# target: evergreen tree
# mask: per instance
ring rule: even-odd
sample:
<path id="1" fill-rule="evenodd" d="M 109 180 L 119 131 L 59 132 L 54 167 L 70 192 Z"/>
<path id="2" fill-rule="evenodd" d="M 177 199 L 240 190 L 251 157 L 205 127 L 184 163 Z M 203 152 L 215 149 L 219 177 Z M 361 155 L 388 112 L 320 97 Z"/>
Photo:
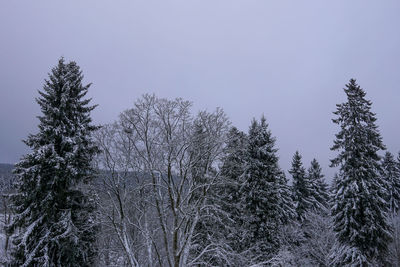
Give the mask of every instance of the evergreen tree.
<path id="1" fill-rule="evenodd" d="M 292 162 L 292 166 L 289 172 L 292 176 L 293 180 L 292 191 L 293 189 L 293 197 L 297 214 L 297 219 L 301 221 L 305 220 L 305 214 L 310 210 L 316 205 L 316 201 L 313 196 L 312 190 L 312 186 L 308 176 L 306 176 L 306 172 L 301 160 L 302 158 L 299 152 L 297 150 L 293 157 Z"/>
<path id="2" fill-rule="evenodd" d="M 243 238 L 243 225 L 242 216 L 244 208 L 240 191 L 245 181 L 244 176 L 244 172 L 247 160 L 247 135 L 240 131 L 236 127 L 232 127 L 228 134 L 226 146 L 224 150 L 224 156 L 222 160 L 221 174 L 222 182 L 217 191 L 217 195 L 219 196 L 221 203 L 221 209 L 223 212 L 225 219 L 221 222 L 224 224 L 226 232 L 224 234 L 226 241 L 234 252 L 240 252 L 243 248 L 241 241 Z"/>
<path id="3" fill-rule="evenodd" d="M 207 200 L 208 204 L 206 210 L 203 214 L 202 218 L 196 227 L 197 232 L 195 241 L 197 241 L 196 247 L 197 251 L 195 254 L 200 254 L 207 247 L 209 248 L 207 253 L 203 253 L 202 262 L 206 265 L 218 266 L 231 265 L 245 265 L 241 252 L 247 248 L 243 246 L 241 240 L 245 237 L 242 218 L 243 208 L 243 204 L 241 201 L 240 189 L 244 181 L 244 176 L 243 174 L 246 161 L 246 155 L 247 139 L 245 134 L 233 126 L 228 133 L 221 167 L 219 179 L 213 188 L 209 191 L 209 195 Z"/>
<path id="4" fill-rule="evenodd" d="M 297 214 L 295 208 L 295 204 L 293 200 L 293 196 L 291 188 L 288 183 L 288 179 L 286 177 L 285 172 L 281 171 L 277 181 L 278 198 L 280 203 L 278 207 L 278 213 L 280 214 L 279 219 L 281 224 L 287 224 L 291 222 L 296 218 Z"/>
<path id="5" fill-rule="evenodd" d="M 335 173 L 333 177 L 332 181 L 329 187 L 329 194 L 330 198 L 328 199 L 330 200 L 329 203 L 331 206 L 332 202 L 332 198 L 335 192 L 337 185 L 338 185 L 339 177 L 338 173 Z"/>
<path id="6" fill-rule="evenodd" d="M 260 256 L 259 260 L 262 261 L 266 260 L 279 249 L 279 240 L 278 236 L 282 218 L 288 216 L 280 213 L 282 210 L 282 200 L 280 196 L 282 185 L 282 172 L 278 165 L 277 149 L 275 147 L 275 140 L 268 129 L 268 124 L 263 116 L 260 123 L 254 120 L 249 130 L 247 160 L 245 175 L 246 181 L 242 188 L 241 193 L 243 197 L 245 212 L 244 219 L 248 226 L 248 244 L 256 246 L 255 253 Z"/>
<path id="7" fill-rule="evenodd" d="M 383 261 L 390 238 L 390 228 L 386 220 L 387 212 L 387 204 L 385 200 L 387 193 L 384 182 L 380 175 L 380 157 L 377 152 L 385 149 L 376 122 L 375 114 L 371 112 L 371 102 L 365 99 L 366 93 L 357 85 L 355 80 L 351 79 L 344 90 L 347 96 L 347 102 L 337 105 L 337 109 L 334 113 L 337 117 L 332 121 L 340 126 L 340 130 L 331 149 L 340 153 L 330 162 L 332 167 L 340 167 L 333 195 L 333 206 L 331 211 L 333 216 L 335 234 L 338 242 L 334 252 L 333 264 L 337 266 L 349 265 L 353 266 L 386 265 Z"/>
<path id="8" fill-rule="evenodd" d="M 83 74 L 75 62 L 65 63 L 62 57 L 49 75 L 37 101 L 41 108 L 43 115 L 38 117 L 40 121 L 38 134 L 29 135 L 25 142 L 33 151 L 24 156 L 16 166 L 14 171 L 17 177 L 17 192 L 12 198 L 15 210 L 15 214 L 12 224 L 7 227 L 9 232 L 13 234 L 14 249 L 12 255 L 11 266 L 89 266 L 93 264 L 96 251 L 95 241 L 97 228 L 94 215 L 95 201 L 92 195 L 87 193 L 84 183 L 90 181 L 94 174 L 90 161 L 98 150 L 91 138 L 91 133 L 98 128 L 91 124 L 90 113 L 96 106 L 88 106 L 90 99 L 84 99 L 90 85 L 82 86 Z"/>
<path id="9" fill-rule="evenodd" d="M 314 198 L 316 201 L 314 205 L 314 209 L 317 210 L 325 209 L 328 207 L 329 195 L 328 189 L 328 185 L 325 181 L 324 176 L 322 173 L 322 170 L 317 160 L 313 159 L 311 162 L 310 168 L 308 170 L 308 178 L 311 183 L 312 188 L 311 193 Z"/>
<path id="10" fill-rule="evenodd" d="M 400 206 L 400 170 L 399 166 L 394 157 L 390 152 L 386 152 L 382 164 L 382 171 L 383 177 L 387 183 L 388 197 L 389 211 L 393 213 L 398 213 Z"/>

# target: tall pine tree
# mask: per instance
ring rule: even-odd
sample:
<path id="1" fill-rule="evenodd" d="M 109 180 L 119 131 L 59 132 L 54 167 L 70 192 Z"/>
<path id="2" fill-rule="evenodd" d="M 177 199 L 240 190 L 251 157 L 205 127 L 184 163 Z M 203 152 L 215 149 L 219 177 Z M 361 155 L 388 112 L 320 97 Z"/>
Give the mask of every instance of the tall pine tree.
<path id="1" fill-rule="evenodd" d="M 14 249 L 12 255 L 11 266 L 89 266 L 93 264 L 96 251 L 95 241 L 97 228 L 94 215 L 95 201 L 85 188 L 84 183 L 90 181 L 94 174 L 91 164 L 92 158 L 98 150 L 91 138 L 91 133 L 97 128 L 91 124 L 90 113 L 96 106 L 89 106 L 90 99 L 84 98 L 90 85 L 82 86 L 83 74 L 75 62 L 65 63 L 62 57 L 49 75 L 37 101 L 41 108 L 43 115 L 38 117 L 40 121 L 38 134 L 29 135 L 25 143 L 31 148 L 32 152 L 22 157 L 21 161 L 17 164 L 14 171 L 17 177 L 17 193 L 12 197 L 15 211 L 15 215 L 12 224 L 8 226 L 8 231 L 13 234 Z"/>
<path id="2" fill-rule="evenodd" d="M 257 248 L 255 252 L 259 257 L 260 261 L 268 260 L 279 248 L 280 243 L 278 236 L 282 220 L 291 216 L 287 215 L 294 212 L 291 210 L 282 210 L 284 200 L 280 197 L 283 191 L 288 193 L 283 185 L 283 180 L 282 172 L 278 164 L 277 150 L 275 147 L 275 138 L 272 136 L 264 117 L 262 117 L 260 124 L 254 119 L 249 130 L 247 160 L 245 174 L 246 181 L 243 186 L 241 192 L 243 198 L 246 218 L 244 219 L 248 225 L 248 229 L 249 235 L 248 242 Z"/>
<path id="3" fill-rule="evenodd" d="M 246 232 L 243 226 L 242 213 L 243 215 L 243 204 L 241 200 L 240 188 L 242 187 L 244 180 L 244 170 L 246 159 L 247 138 L 245 134 L 239 131 L 236 127 L 232 127 L 227 135 L 219 178 L 213 187 L 209 192 L 207 210 L 196 227 L 197 232 L 195 241 L 197 241 L 196 247 L 198 250 L 196 254 L 202 254 L 202 264 L 215 266 L 236 265 L 240 266 L 246 264 L 246 257 L 242 255 L 247 248 L 242 242 Z M 207 252 L 203 253 L 206 247 L 208 247 Z"/>
<path id="4" fill-rule="evenodd" d="M 232 127 L 228 134 L 228 138 L 224 152 L 223 163 L 221 169 L 222 184 L 218 187 L 217 192 L 221 202 L 221 209 L 225 215 L 223 221 L 226 231 L 224 234 L 226 238 L 225 242 L 229 244 L 230 248 L 235 252 L 239 252 L 244 249 L 241 242 L 243 238 L 243 222 L 242 218 L 243 210 L 243 202 L 241 201 L 242 197 L 240 191 L 244 183 L 244 172 L 247 160 L 247 138 L 246 134 L 240 131 L 236 127 Z"/>
<path id="5" fill-rule="evenodd" d="M 386 189 L 384 182 L 380 175 L 380 157 L 377 152 L 385 149 L 376 123 L 376 116 L 371 111 L 371 102 L 365 99 L 366 94 L 352 78 L 344 90 L 347 96 L 347 101 L 337 105 L 337 109 L 334 113 L 337 117 L 332 121 L 341 127 L 331 150 L 338 151 L 338 156 L 331 160 L 331 167 L 340 167 L 333 194 L 333 203 L 332 212 L 334 223 L 334 229 L 338 243 L 334 252 L 333 265 L 338 266 L 350 265 L 355 266 L 367 266 L 374 265 L 385 266 L 384 259 L 390 237 L 390 228 L 386 219 L 387 214 Z"/>

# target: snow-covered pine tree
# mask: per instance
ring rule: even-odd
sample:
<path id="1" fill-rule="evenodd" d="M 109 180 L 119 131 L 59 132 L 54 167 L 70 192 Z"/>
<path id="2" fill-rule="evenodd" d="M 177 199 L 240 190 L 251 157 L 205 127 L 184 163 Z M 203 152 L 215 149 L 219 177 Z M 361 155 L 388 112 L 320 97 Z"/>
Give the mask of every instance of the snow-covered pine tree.
<path id="1" fill-rule="evenodd" d="M 400 170 L 399 165 L 396 161 L 394 157 L 390 152 L 386 152 L 383 159 L 382 166 L 382 171 L 383 177 L 387 183 L 388 197 L 389 211 L 394 214 L 398 212 L 400 208 Z"/>
<path id="2" fill-rule="evenodd" d="M 249 130 L 247 160 L 245 174 L 246 181 L 243 186 L 241 192 L 244 203 L 244 220 L 247 225 L 249 234 L 247 242 L 252 245 L 258 248 L 253 252 L 259 256 L 259 261 L 265 261 L 272 257 L 272 255 L 278 251 L 280 243 L 278 236 L 282 218 L 288 216 L 282 213 L 282 200 L 280 196 L 282 185 L 282 172 L 278 165 L 277 149 L 275 147 L 275 138 L 272 136 L 265 119 L 263 115 L 259 124 L 256 120 L 253 120 Z"/>
<path id="3" fill-rule="evenodd" d="M 217 191 L 220 201 L 221 210 L 223 211 L 222 222 L 225 226 L 226 233 L 225 231 L 226 242 L 233 251 L 240 252 L 243 248 L 241 241 L 243 238 L 243 223 L 242 219 L 243 209 L 243 204 L 240 190 L 245 181 L 244 176 L 244 172 L 247 160 L 247 138 L 246 134 L 240 131 L 236 127 L 232 127 L 229 132 L 227 138 L 226 146 L 224 149 L 224 155 L 222 162 L 221 173 L 222 183 L 218 186 Z"/>
<path id="4" fill-rule="evenodd" d="M 387 193 L 384 182 L 380 175 L 380 157 L 377 152 L 385 149 L 376 123 L 376 115 L 371 112 L 371 101 L 365 99 L 366 94 L 353 78 L 344 90 L 347 96 L 347 101 L 337 105 L 337 110 L 333 113 L 338 117 L 332 120 L 341 127 L 331 150 L 340 152 L 331 162 L 332 167 L 340 167 L 333 194 L 331 213 L 333 217 L 335 234 L 338 242 L 333 253 L 333 266 L 368 266 L 375 265 L 384 266 L 383 260 L 385 256 L 390 238 L 390 228 L 386 220 L 388 207 L 385 200 Z"/>
<path id="5" fill-rule="evenodd" d="M 56 67 L 52 69 L 37 100 L 43 115 L 38 117 L 40 121 L 38 134 L 29 135 L 25 142 L 33 151 L 22 157 L 21 161 L 17 164 L 14 171 L 17 177 L 17 193 L 12 197 L 15 213 L 12 224 L 8 226 L 8 231 L 13 234 L 14 249 L 12 255 L 11 266 L 91 266 L 95 259 L 96 249 L 95 243 L 97 227 L 94 216 L 95 202 L 93 195 L 89 194 L 85 188 L 84 183 L 90 181 L 94 174 L 91 164 L 92 157 L 98 150 L 91 138 L 91 132 L 98 128 L 91 124 L 90 113 L 96 106 L 89 106 L 90 99 L 84 99 L 90 85 L 82 86 L 83 75 L 79 67 L 75 62 L 66 63 L 62 57 Z"/>
<path id="6" fill-rule="evenodd" d="M 292 222 L 296 219 L 297 215 L 295 208 L 295 204 L 293 200 L 293 196 L 292 192 L 291 187 L 288 183 L 288 179 L 287 179 L 285 174 L 283 170 L 281 172 L 278 179 L 278 187 L 279 199 L 280 203 L 279 208 L 280 210 L 278 211 L 280 215 L 279 217 L 281 224 L 287 224 Z"/>
<path id="7" fill-rule="evenodd" d="M 292 191 L 295 207 L 297 214 L 297 219 L 302 222 L 305 218 L 305 215 L 308 211 L 313 209 L 316 204 L 316 200 L 313 196 L 312 190 L 312 186 L 311 182 L 309 178 L 306 174 L 305 168 L 303 167 L 302 158 L 299 152 L 296 151 L 292 159 L 292 166 L 289 172 L 292 176 L 293 180 Z"/>
<path id="8" fill-rule="evenodd" d="M 330 198 L 329 204 L 332 204 L 332 197 L 335 192 L 339 179 L 339 177 L 338 173 L 335 173 L 333 177 L 330 185 L 329 186 L 329 193 L 330 197 L 329 200 Z"/>
<path id="9" fill-rule="evenodd" d="M 314 206 L 314 210 L 318 211 L 319 210 L 328 208 L 329 194 L 328 184 L 325 181 L 320 165 L 316 159 L 313 159 L 310 166 L 308 170 L 308 177 L 311 183 L 312 189 L 311 191 L 312 195 L 316 201 L 315 205 Z"/>
<path id="10" fill-rule="evenodd" d="M 248 247 L 244 247 L 241 241 L 244 234 L 243 224 L 241 216 L 243 211 L 243 204 L 241 201 L 240 189 L 243 183 L 244 177 L 243 173 L 246 161 L 246 157 L 247 139 L 246 135 L 235 127 L 232 127 L 227 134 L 225 145 L 223 151 L 222 164 L 218 180 L 210 190 L 207 199 L 207 204 L 200 221 L 196 227 L 196 237 L 194 241 L 196 244 L 194 254 L 202 254 L 201 261 L 204 265 L 220 266 L 231 265 L 241 266 L 246 264 L 246 259 L 242 252 Z"/>

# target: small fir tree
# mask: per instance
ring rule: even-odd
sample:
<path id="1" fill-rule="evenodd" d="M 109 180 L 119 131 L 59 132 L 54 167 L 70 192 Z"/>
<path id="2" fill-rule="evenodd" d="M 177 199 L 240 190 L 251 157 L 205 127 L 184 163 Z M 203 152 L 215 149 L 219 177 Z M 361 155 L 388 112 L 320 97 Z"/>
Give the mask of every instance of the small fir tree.
<path id="1" fill-rule="evenodd" d="M 297 214 L 295 208 L 295 204 L 293 200 L 293 196 L 292 191 L 285 174 L 282 170 L 279 176 L 278 175 L 277 187 L 279 198 L 280 205 L 279 205 L 278 209 L 280 223 L 283 225 L 293 222 L 296 218 Z"/>
<path id="2" fill-rule="evenodd" d="M 62 57 L 49 75 L 37 101 L 41 108 L 43 115 L 39 117 L 39 132 L 29 136 L 25 142 L 33 151 L 25 156 L 16 166 L 14 172 L 17 177 L 17 193 L 12 197 L 15 213 L 12 224 L 7 227 L 8 231 L 13 234 L 14 249 L 12 253 L 13 258 L 9 266 L 91 266 L 94 262 L 96 251 L 95 241 L 97 228 L 94 215 L 95 199 L 84 188 L 83 182 L 88 182 L 93 177 L 94 172 L 91 166 L 91 161 L 94 155 L 98 150 L 91 138 L 91 133 L 98 128 L 91 124 L 90 113 L 96 106 L 89 106 L 90 99 L 84 99 L 90 85 L 82 86 L 83 74 L 75 62 L 65 63 Z"/>
<path id="3" fill-rule="evenodd" d="M 333 192 L 332 207 L 331 212 L 333 217 L 334 229 L 337 240 L 337 244 L 333 253 L 333 266 L 356 266 L 385 265 L 384 259 L 391 234 L 389 225 L 386 219 L 387 213 L 387 204 L 385 200 L 387 195 L 386 186 L 380 175 L 380 157 L 377 152 L 385 149 L 376 122 L 376 116 L 371 111 L 371 102 L 365 99 L 366 94 L 352 78 L 344 90 L 347 96 L 347 102 L 337 105 L 337 109 L 334 113 L 337 117 L 332 121 L 340 126 L 340 130 L 331 149 L 339 153 L 331 162 L 331 167 L 340 167 Z"/>
<path id="4" fill-rule="evenodd" d="M 242 213 L 243 215 L 243 204 L 241 200 L 240 190 L 244 181 L 244 169 L 246 161 L 246 156 L 247 138 L 245 134 L 239 131 L 236 127 L 232 127 L 228 133 L 225 147 L 223 151 L 222 164 L 219 178 L 215 185 L 209 193 L 208 202 L 208 212 L 201 220 L 197 227 L 198 232 L 196 240 L 202 237 L 204 241 L 199 244 L 197 254 L 201 253 L 208 247 L 207 252 L 202 254 L 202 259 L 204 264 L 216 266 L 223 266 L 228 264 L 241 265 L 245 265 L 246 259 L 243 255 L 246 249 L 241 242 L 245 236 L 246 230 L 243 226 Z"/>
<path id="5" fill-rule="evenodd" d="M 313 208 L 317 211 L 326 210 L 324 209 L 328 208 L 329 194 L 328 185 L 325 181 L 320 165 L 316 159 L 313 159 L 310 166 L 308 170 L 308 179 L 310 180 L 312 188 L 311 193 L 312 195 L 316 201 Z"/>
<path id="6" fill-rule="evenodd" d="M 292 162 L 292 166 L 289 172 L 292 176 L 293 180 L 292 191 L 298 221 L 303 221 L 307 212 L 311 210 L 316 205 L 316 201 L 313 196 L 312 187 L 311 182 L 306 174 L 305 168 L 303 167 L 302 158 L 299 152 L 297 150 L 293 157 Z"/>
<path id="7" fill-rule="evenodd" d="M 339 178 L 338 172 L 337 174 L 336 172 L 333 177 L 332 181 L 329 187 L 329 196 L 330 196 L 329 198 L 330 202 L 329 200 L 329 205 L 331 205 L 333 203 L 332 198 L 335 193 L 336 188 L 338 184 Z"/>

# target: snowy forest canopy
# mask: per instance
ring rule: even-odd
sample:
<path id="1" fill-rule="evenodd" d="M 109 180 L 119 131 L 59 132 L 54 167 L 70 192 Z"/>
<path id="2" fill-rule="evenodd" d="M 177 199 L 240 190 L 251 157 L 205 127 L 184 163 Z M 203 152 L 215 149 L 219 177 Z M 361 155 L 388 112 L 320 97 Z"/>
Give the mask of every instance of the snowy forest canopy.
<path id="1" fill-rule="evenodd" d="M 330 165 L 339 169 L 331 184 L 327 184 L 317 158 L 305 165 L 299 152 L 294 153 L 288 178 L 280 167 L 275 139 L 264 116 L 251 120 L 248 132 L 242 132 L 232 125 L 222 109 L 191 114 L 191 102 L 181 99 L 166 99 L 151 95 L 145 95 L 135 101 L 133 107 L 122 112 L 115 122 L 100 126 L 93 126 L 90 113 L 95 107 L 86 96 L 90 85 L 82 85 L 83 73 L 75 62 L 65 62 L 62 57 L 50 73 L 37 100 L 42 112 L 37 134 L 30 134 L 24 142 L 32 149 L 14 168 L 14 184 L 2 178 L 2 221 L 5 235 L 2 250 L 3 264 L 7 266 L 400 266 L 400 218 L 398 214 L 400 197 L 400 155 L 396 157 L 387 151 L 376 123 L 376 115 L 371 112 L 372 102 L 366 99 L 366 93 L 353 79 L 345 86 L 346 102 L 337 105 L 333 121 L 339 127 L 331 148 L 336 154 Z"/>

